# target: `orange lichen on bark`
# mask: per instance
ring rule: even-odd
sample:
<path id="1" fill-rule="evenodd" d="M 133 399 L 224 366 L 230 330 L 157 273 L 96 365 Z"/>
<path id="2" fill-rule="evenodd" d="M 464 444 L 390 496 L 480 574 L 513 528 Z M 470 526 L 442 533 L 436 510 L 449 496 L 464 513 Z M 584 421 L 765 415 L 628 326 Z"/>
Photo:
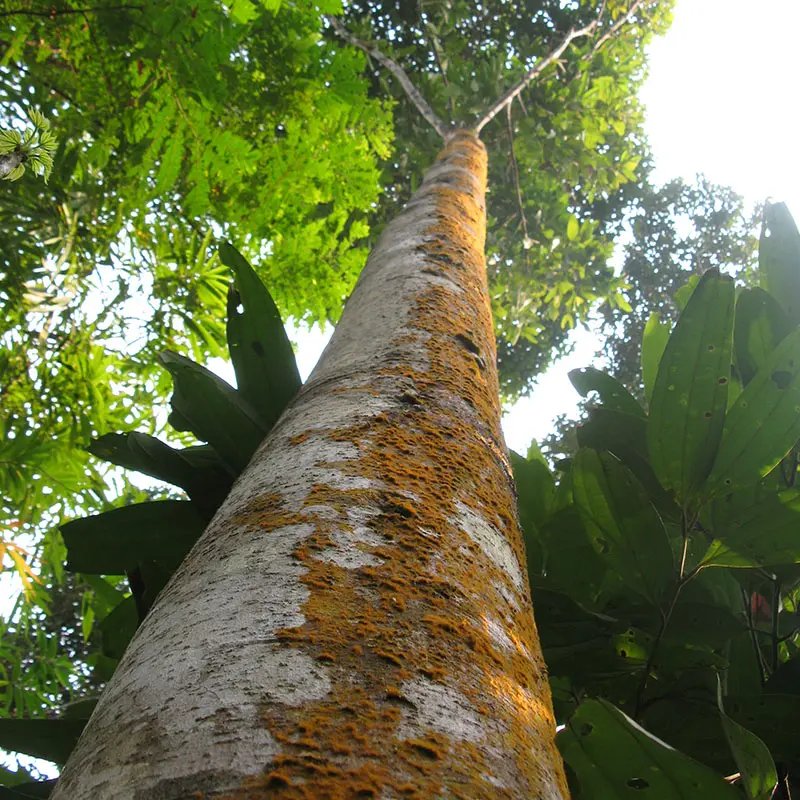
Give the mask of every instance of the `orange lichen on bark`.
<path id="1" fill-rule="evenodd" d="M 302 580 L 308 590 L 303 624 L 278 632 L 279 641 L 323 663 L 332 687 L 327 697 L 295 706 L 265 702 L 261 718 L 283 751 L 263 774 L 225 797 L 269 798 L 553 798 L 569 796 L 553 740 L 555 728 L 545 670 L 532 617 L 512 480 L 502 439 L 492 323 L 483 256 L 485 229 L 485 150 L 474 135 L 464 132 L 453 136 L 436 163 L 460 168 L 447 171 L 447 180 L 423 186 L 435 209 L 420 246 L 425 273 L 436 276 L 417 293 L 403 329 L 396 334 L 397 351 L 424 342 L 425 369 L 392 357 L 366 385 L 339 385 L 334 391 L 355 398 L 407 387 L 388 399 L 386 410 L 350 427 L 312 430 L 296 441 L 319 437 L 350 445 L 359 456 L 325 465 L 369 488 L 342 489 L 320 483 L 312 487 L 301 515 L 284 514 L 275 498 L 263 504 L 262 526 L 267 531 L 299 520 L 313 524 L 314 531 L 293 554 L 306 570 Z M 368 527 L 380 541 L 354 541 L 373 561 L 354 569 L 325 557 L 338 532 L 352 530 L 348 510 L 370 509 Z M 485 529 L 482 534 L 510 554 L 512 570 L 463 520 L 470 513 Z"/>

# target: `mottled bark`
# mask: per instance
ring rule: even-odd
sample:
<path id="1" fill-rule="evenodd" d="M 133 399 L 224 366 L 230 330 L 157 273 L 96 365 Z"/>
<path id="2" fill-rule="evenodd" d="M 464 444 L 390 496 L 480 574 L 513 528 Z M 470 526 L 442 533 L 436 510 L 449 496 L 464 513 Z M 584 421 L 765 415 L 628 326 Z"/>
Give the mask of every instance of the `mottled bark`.
<path id="1" fill-rule="evenodd" d="M 26 160 L 25 152 L 16 150 L 6 154 L 0 155 L 0 179 L 4 178 L 11 174 L 16 168 Z"/>
<path id="2" fill-rule="evenodd" d="M 555 728 L 546 676 L 532 614 L 514 491 L 501 431 L 494 343 L 484 261 L 486 157 L 476 136 L 461 131 L 450 138 L 417 194 L 382 234 L 328 348 L 313 375 L 262 446 L 137 633 L 66 768 L 52 800 L 151 800 L 183 798 L 494 798 L 554 800 L 568 796 L 554 740 Z"/>

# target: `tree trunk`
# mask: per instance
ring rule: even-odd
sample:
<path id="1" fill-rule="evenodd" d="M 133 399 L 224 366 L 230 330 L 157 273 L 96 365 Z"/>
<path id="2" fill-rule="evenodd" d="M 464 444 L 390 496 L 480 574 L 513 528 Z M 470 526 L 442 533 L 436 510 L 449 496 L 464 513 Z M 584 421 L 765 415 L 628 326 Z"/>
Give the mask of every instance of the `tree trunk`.
<path id="1" fill-rule="evenodd" d="M 181 798 L 503 798 L 548 800 L 567 797 L 547 680 L 532 614 L 512 478 L 502 437 L 491 313 L 484 269 L 486 149 L 471 132 L 454 133 L 407 208 L 384 230 L 320 364 L 252 461 L 139 630 L 64 771 L 52 800 L 157 800 Z"/>

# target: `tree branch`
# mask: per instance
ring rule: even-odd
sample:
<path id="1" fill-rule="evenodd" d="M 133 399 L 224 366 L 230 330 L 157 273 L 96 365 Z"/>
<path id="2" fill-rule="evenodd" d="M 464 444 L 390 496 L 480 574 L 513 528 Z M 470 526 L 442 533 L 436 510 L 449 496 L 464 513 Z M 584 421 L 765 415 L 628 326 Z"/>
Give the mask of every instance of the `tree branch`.
<path id="1" fill-rule="evenodd" d="M 475 127 L 475 131 L 479 134 L 483 127 L 487 124 L 499 113 L 508 106 L 551 64 L 557 61 L 574 40 L 592 35 L 600 25 L 601 18 L 605 10 L 604 2 L 597 17 L 591 22 L 579 29 L 570 30 L 560 44 L 547 55 L 541 59 L 480 118 Z M 627 12 L 604 34 L 596 41 L 588 55 L 594 55 L 606 41 L 617 33 L 620 28 L 630 20 L 637 9 L 641 6 L 642 0 L 633 0 Z"/>
<path id="2" fill-rule="evenodd" d="M 392 59 L 384 54 L 374 45 L 359 39 L 344 27 L 338 19 L 330 15 L 324 17 L 339 37 L 350 44 L 358 48 L 376 60 L 396 77 L 408 97 L 426 121 L 430 124 L 443 140 L 447 139 L 449 132 L 449 127 L 439 118 L 400 65 Z"/>

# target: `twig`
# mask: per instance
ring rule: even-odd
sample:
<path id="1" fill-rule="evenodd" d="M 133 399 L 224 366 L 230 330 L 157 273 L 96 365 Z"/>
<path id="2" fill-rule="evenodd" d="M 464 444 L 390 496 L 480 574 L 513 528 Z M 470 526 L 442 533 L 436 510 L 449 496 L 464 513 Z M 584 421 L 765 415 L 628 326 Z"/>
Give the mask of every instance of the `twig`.
<path id="1" fill-rule="evenodd" d="M 586 54 L 585 58 L 589 58 L 597 52 L 608 39 L 614 36 L 621 27 L 629 22 L 634 14 L 642 4 L 642 0 L 634 0 L 626 13 L 602 36 L 595 42 L 590 52 Z"/>
<path id="2" fill-rule="evenodd" d="M 547 55 L 536 63 L 515 85 L 505 92 L 503 96 L 486 111 L 476 124 L 475 130 L 478 134 L 490 121 L 516 98 L 552 63 L 557 62 L 574 40 L 588 36 L 594 33 L 598 28 L 605 9 L 605 4 L 603 4 L 597 17 L 591 22 L 579 29 L 570 30 L 558 46 Z M 641 4 L 643 0 L 633 0 L 627 12 L 604 34 L 596 41 L 587 56 L 592 55 L 625 24 L 629 21 Z"/>
<path id="3" fill-rule="evenodd" d="M 341 39 L 358 48 L 376 60 L 394 75 L 402 86 L 408 97 L 426 121 L 430 124 L 443 140 L 447 140 L 449 133 L 449 128 L 436 114 L 400 65 L 392 59 L 384 54 L 374 45 L 359 39 L 344 27 L 338 19 L 330 15 L 325 15 L 326 20 Z"/>
<path id="4" fill-rule="evenodd" d="M 530 267 L 529 251 L 528 249 L 531 241 L 529 236 L 520 183 L 519 169 L 514 150 L 513 126 L 512 121 L 512 104 L 509 104 L 506 109 L 509 140 L 510 158 L 516 193 L 519 212 L 524 239 L 523 240 L 526 257 L 526 262 Z"/>

